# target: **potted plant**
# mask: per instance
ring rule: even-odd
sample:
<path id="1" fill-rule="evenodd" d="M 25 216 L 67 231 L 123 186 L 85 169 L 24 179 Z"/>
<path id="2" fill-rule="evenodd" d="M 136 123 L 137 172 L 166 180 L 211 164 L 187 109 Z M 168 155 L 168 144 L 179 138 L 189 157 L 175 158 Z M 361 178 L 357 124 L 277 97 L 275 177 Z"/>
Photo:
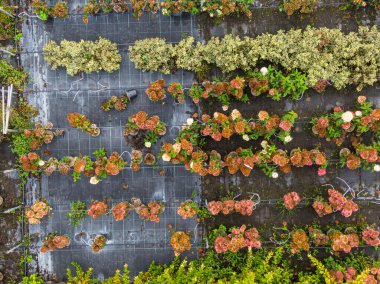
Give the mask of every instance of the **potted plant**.
<path id="1" fill-rule="evenodd" d="M 67 116 L 69 123 L 72 127 L 77 128 L 85 132 L 86 132 L 92 136 L 95 137 L 100 135 L 100 128 L 96 126 L 96 124 L 91 123 L 91 122 L 85 115 L 78 113 L 68 113 Z"/>
<path id="2" fill-rule="evenodd" d="M 116 97 L 118 96 L 113 96 L 109 99 L 108 100 L 104 100 L 101 105 L 102 110 L 106 112 L 111 111 L 109 110 L 114 109 L 118 111 L 121 111 L 126 109 L 130 100 L 129 101 L 129 97 L 126 95 L 122 95 L 124 96 Z"/>
<path id="3" fill-rule="evenodd" d="M 121 202 L 116 204 L 115 204 L 112 209 L 112 211 L 114 218 L 115 221 L 120 221 L 124 219 L 128 215 L 131 210 L 133 210 L 133 206 L 127 202 Z"/>
<path id="4" fill-rule="evenodd" d="M 139 171 L 141 168 L 141 164 L 143 160 L 142 155 L 143 155 L 141 151 L 137 150 L 133 150 L 131 155 L 132 157 L 131 165 L 131 169 L 134 171 Z"/>
<path id="5" fill-rule="evenodd" d="M 123 13 L 128 12 L 129 8 L 126 0 L 112 0 L 111 4 L 112 4 L 114 12 L 119 13 Z"/>
<path id="6" fill-rule="evenodd" d="M 26 207 L 25 211 L 25 215 L 28 220 L 29 224 L 40 224 L 41 222 L 40 220 L 46 216 L 52 208 L 44 201 L 36 201 L 32 206 L 28 207 Z"/>
<path id="7" fill-rule="evenodd" d="M 321 138 L 326 138 L 327 141 L 334 141 L 337 145 L 341 145 L 347 137 L 350 137 L 353 144 L 358 144 L 358 141 L 363 133 L 369 132 L 373 132 L 375 136 L 379 136 L 378 128 L 380 130 L 380 109 L 374 108 L 371 102 L 366 102 L 366 98 L 363 96 L 358 96 L 358 103 L 355 110 L 345 111 L 340 107 L 334 107 L 333 112 L 328 114 L 325 114 L 320 117 L 313 118 L 311 121 L 312 129 L 313 133 Z"/>
<path id="8" fill-rule="evenodd" d="M 193 201 L 191 200 L 187 200 L 185 201 L 180 203 L 180 204 L 177 210 L 177 214 L 182 217 L 182 219 L 192 218 L 196 215 L 198 214 L 199 208 L 197 204 Z"/>
<path id="9" fill-rule="evenodd" d="M 74 227 L 78 227 L 82 222 L 82 221 L 86 219 L 86 215 L 87 208 L 86 204 L 79 200 L 75 201 L 70 203 L 70 210 L 67 214 L 68 220 L 69 218 L 70 225 Z"/>
<path id="10" fill-rule="evenodd" d="M 203 90 L 202 86 L 195 82 L 196 83 L 193 83 L 189 90 L 188 94 L 192 99 L 194 103 L 198 104 L 201 98 L 203 98 L 202 94 L 206 94 L 207 97 L 207 92 L 203 91 Z"/>
<path id="11" fill-rule="evenodd" d="M 133 12 L 133 16 L 136 18 L 138 18 L 142 16 L 143 14 L 144 8 L 145 10 L 147 0 L 131 0 L 130 3 L 132 7 Z"/>
<path id="12" fill-rule="evenodd" d="M 34 10 L 32 11 L 39 16 L 39 18 L 45 21 L 48 20 L 49 16 L 49 11 L 50 9 L 46 2 L 42 0 L 34 0 L 31 2 L 31 6 Z"/>
<path id="13" fill-rule="evenodd" d="M 170 93 L 177 103 L 182 104 L 185 102 L 185 96 L 183 88 L 180 83 L 176 82 L 173 82 L 169 84 L 168 88 L 167 88 L 169 93 Z"/>
<path id="14" fill-rule="evenodd" d="M 68 7 L 66 2 L 58 2 L 50 9 L 49 14 L 49 16 L 51 16 L 55 18 L 66 18 L 68 15 Z"/>
<path id="15" fill-rule="evenodd" d="M 59 235 L 56 233 L 49 233 L 45 238 L 42 245 L 40 249 L 41 253 L 45 253 L 49 251 L 53 251 L 56 249 L 61 249 L 70 245 L 71 241 L 69 237 L 65 235 Z"/>
<path id="16" fill-rule="evenodd" d="M 129 117 L 128 122 L 125 126 L 124 132 L 124 136 L 128 137 L 129 135 L 134 136 L 141 132 L 144 138 L 144 143 L 145 147 L 149 148 L 156 143 L 160 136 L 165 135 L 166 131 L 166 124 L 160 120 L 160 118 L 156 115 L 149 117 L 146 112 L 141 111 Z"/>
<path id="17" fill-rule="evenodd" d="M 108 206 L 104 201 L 100 201 L 94 200 L 89 207 L 87 214 L 95 219 L 99 218 L 101 215 L 105 215 L 107 212 Z"/>
<path id="18" fill-rule="evenodd" d="M 92 243 L 91 248 L 94 253 L 97 253 L 105 247 L 107 240 L 107 238 L 103 235 L 96 235 Z"/>
<path id="19" fill-rule="evenodd" d="M 29 153 L 20 157 L 20 162 L 23 170 L 31 173 L 37 175 L 40 170 L 45 163 L 36 152 L 31 152 Z"/>
<path id="20" fill-rule="evenodd" d="M 49 122 L 44 127 L 42 124 L 38 123 L 35 124 L 35 128 L 31 130 L 27 129 L 25 129 L 23 135 L 24 133 L 25 139 L 29 140 L 29 148 L 32 150 L 37 150 L 41 148 L 43 144 L 50 144 L 53 139 L 56 136 L 62 135 L 63 131 L 58 129 L 54 131 L 52 130 L 53 128 L 53 124 Z"/>
<path id="21" fill-rule="evenodd" d="M 165 80 L 161 79 L 158 80 L 154 82 L 149 82 L 149 86 L 145 91 L 146 94 L 150 100 L 155 102 L 156 101 L 162 100 L 166 98 L 165 84 Z"/>
<path id="22" fill-rule="evenodd" d="M 109 175 L 114 176 L 119 174 L 120 172 L 127 164 L 120 155 L 120 154 L 116 152 L 111 153 L 111 155 L 107 158 L 106 152 L 104 148 L 101 148 L 94 152 L 97 159 L 93 164 L 93 171 L 90 172 L 90 176 L 96 174 L 91 178 L 96 180 L 94 181 L 99 181 L 105 178 Z M 92 183 L 96 184 L 97 182 Z M 91 179 L 90 182 L 91 184 Z"/>
<path id="23" fill-rule="evenodd" d="M 141 219 L 148 221 L 152 221 L 153 222 L 158 223 L 160 220 L 159 216 L 163 213 L 165 209 L 164 205 L 154 201 L 150 202 L 146 205 L 142 204 L 140 200 L 140 205 L 137 199 L 134 201 L 135 205 L 135 210 Z M 136 205 L 136 201 L 137 203 L 139 205 Z"/>
<path id="24" fill-rule="evenodd" d="M 173 233 L 170 239 L 170 243 L 173 249 L 174 253 L 176 257 L 185 252 L 191 249 L 190 236 L 190 234 L 189 233 L 180 231 L 177 231 Z"/>
<path id="25" fill-rule="evenodd" d="M 83 10 L 84 15 L 83 18 L 83 22 L 86 24 L 88 24 L 88 16 L 91 15 L 95 15 L 99 13 L 101 8 L 99 4 L 98 4 L 96 0 L 88 0 L 87 4 L 82 8 Z"/>
<path id="26" fill-rule="evenodd" d="M 146 165 L 154 165 L 156 163 L 156 159 L 155 155 L 154 155 L 151 153 L 147 153 L 144 158 L 144 160 L 143 160 Z"/>

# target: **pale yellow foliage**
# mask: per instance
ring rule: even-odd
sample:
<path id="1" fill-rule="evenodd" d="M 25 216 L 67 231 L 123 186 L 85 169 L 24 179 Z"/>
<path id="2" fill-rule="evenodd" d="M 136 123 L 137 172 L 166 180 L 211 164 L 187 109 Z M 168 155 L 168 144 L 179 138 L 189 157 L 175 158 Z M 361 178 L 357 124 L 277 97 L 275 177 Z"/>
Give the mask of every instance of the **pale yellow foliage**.
<path id="1" fill-rule="evenodd" d="M 69 75 L 75 75 L 80 72 L 91 73 L 91 72 L 105 70 L 103 71 L 111 72 L 119 69 L 122 58 L 118 51 L 116 43 L 113 43 L 109 40 L 101 37 L 96 41 L 88 41 L 82 40 L 79 42 L 69 41 L 65 40 L 61 41 L 60 45 L 53 41 L 48 42 L 43 49 L 43 53 L 47 62 L 51 67 L 54 70 L 60 67 L 65 67 Z"/>

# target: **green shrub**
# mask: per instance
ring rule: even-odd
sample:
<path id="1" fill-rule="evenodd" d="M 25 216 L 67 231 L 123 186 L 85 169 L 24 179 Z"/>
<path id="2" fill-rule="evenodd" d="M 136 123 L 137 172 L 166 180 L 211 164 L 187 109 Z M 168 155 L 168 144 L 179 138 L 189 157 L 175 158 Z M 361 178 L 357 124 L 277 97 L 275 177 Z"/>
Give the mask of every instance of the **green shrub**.
<path id="1" fill-rule="evenodd" d="M 129 48 L 131 60 L 135 63 L 136 67 L 145 71 L 159 71 L 164 73 L 169 74 L 171 70 L 171 65 L 172 59 L 175 55 L 172 44 L 167 44 L 164 39 L 156 38 L 145 39 L 136 41 L 134 45 Z"/>
<path id="2" fill-rule="evenodd" d="M 118 51 L 116 43 L 112 43 L 110 40 L 101 37 L 96 41 L 88 41 L 82 40 L 78 42 L 63 40 L 59 45 L 53 41 L 48 42 L 43 49 L 43 53 L 47 62 L 51 67 L 54 70 L 60 67 L 65 67 L 69 75 L 75 75 L 81 72 L 89 73 L 103 70 L 109 72 L 111 72 L 119 69 L 122 58 Z"/>
<path id="3" fill-rule="evenodd" d="M 74 276 L 69 268 L 67 268 L 67 284 L 78 284 L 82 283 L 89 284 L 96 284 L 98 283 L 98 279 L 92 277 L 93 272 L 93 268 L 90 267 L 86 272 L 84 271 L 83 270 L 79 264 L 75 262 L 71 262 L 71 264 L 75 269 L 75 276 Z"/>
<path id="4" fill-rule="evenodd" d="M 25 284 L 43 284 L 45 283 L 42 278 L 43 277 L 41 277 L 36 274 L 32 274 L 29 276 L 23 277 L 22 282 L 20 283 Z"/>
<path id="5" fill-rule="evenodd" d="M 289 70 L 297 69 L 306 74 L 308 87 L 313 87 L 321 80 L 329 80 L 335 88 L 340 89 L 352 84 L 357 86 L 359 92 L 365 85 L 373 85 L 380 76 L 380 33 L 376 27 L 359 27 L 358 31 L 345 34 L 339 29 L 317 28 L 308 27 L 304 30 L 291 30 L 287 32 L 281 31 L 275 34 L 263 34 L 253 38 L 241 38 L 231 35 L 227 35 L 223 38 L 213 38 L 206 44 L 194 43 L 194 38 L 190 37 L 183 40 L 178 45 L 167 44 L 161 39 L 155 38 L 138 41 L 129 48 L 130 55 L 137 68 L 147 71 L 160 71 L 168 74 L 174 62 L 175 67 L 197 72 L 201 71 L 205 65 L 218 67 L 222 72 L 226 73 L 241 69 L 245 71 L 253 70 L 256 66 L 268 61 Z M 155 48 L 158 43 L 160 52 Z"/>
<path id="6" fill-rule="evenodd" d="M 70 210 L 67 215 L 67 216 L 69 219 L 71 225 L 75 227 L 79 226 L 83 220 L 85 220 L 87 215 L 86 208 L 87 210 L 86 204 L 79 200 L 70 203 Z"/>
<path id="7" fill-rule="evenodd" d="M 1 12 L 0 13 L 0 40 L 6 40 L 14 37 L 16 32 L 15 27 L 15 22 L 14 18 L 11 17 L 5 13 Z M 15 8 L 4 4 L 4 1 L 0 1 L 0 5 L 2 9 L 9 13 L 14 15 L 15 13 Z"/>
<path id="8" fill-rule="evenodd" d="M 4 86 L 8 86 L 12 84 L 13 84 L 14 88 L 15 89 L 19 91 L 23 91 L 24 85 L 25 82 L 27 77 L 27 73 L 20 71 L 4 60 L 0 60 L 0 83 Z"/>

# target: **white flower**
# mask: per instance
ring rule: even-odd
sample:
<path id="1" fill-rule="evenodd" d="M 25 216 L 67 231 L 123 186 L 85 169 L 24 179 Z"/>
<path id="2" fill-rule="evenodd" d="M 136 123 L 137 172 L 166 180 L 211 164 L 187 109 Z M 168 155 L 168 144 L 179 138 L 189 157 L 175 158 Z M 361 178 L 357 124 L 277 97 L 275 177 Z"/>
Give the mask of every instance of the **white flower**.
<path id="1" fill-rule="evenodd" d="M 96 176 L 94 176 L 90 178 L 90 184 L 96 185 L 97 184 L 100 182 L 100 178 L 99 180 Z"/>
<path id="2" fill-rule="evenodd" d="M 261 147 L 265 149 L 268 145 L 268 142 L 265 140 L 264 139 L 261 143 Z"/>
<path id="3" fill-rule="evenodd" d="M 194 163 L 192 161 L 190 164 L 190 168 L 193 169 L 193 167 Z"/>
<path id="4" fill-rule="evenodd" d="M 188 118 L 186 122 L 188 124 L 186 125 L 190 125 L 189 126 L 193 124 L 194 120 L 193 118 Z"/>
<path id="5" fill-rule="evenodd" d="M 43 166 L 45 165 L 45 162 L 42 160 L 41 159 L 38 163 L 38 165 L 42 167 Z"/>
<path id="6" fill-rule="evenodd" d="M 246 134 L 245 134 L 242 136 L 243 140 L 248 141 L 250 140 L 249 136 Z"/>
<path id="7" fill-rule="evenodd" d="M 362 116 L 362 112 L 360 111 L 356 111 L 355 114 L 357 117 L 361 117 Z"/>
<path id="8" fill-rule="evenodd" d="M 234 109 L 233 111 L 232 109 L 231 116 L 232 120 L 236 120 L 236 119 L 241 117 L 241 113 L 236 109 Z"/>
<path id="9" fill-rule="evenodd" d="M 227 111 L 228 109 L 228 105 L 223 105 L 222 107 L 223 111 Z"/>
<path id="10" fill-rule="evenodd" d="M 279 174 L 277 172 L 273 172 L 271 177 L 274 178 L 278 178 Z"/>
<path id="11" fill-rule="evenodd" d="M 380 165 L 378 164 L 374 165 L 373 171 L 374 170 L 375 172 L 379 172 L 380 170 Z"/>
<path id="12" fill-rule="evenodd" d="M 148 141 L 144 143 L 145 147 L 150 148 L 151 148 L 152 145 L 151 142 Z"/>
<path id="13" fill-rule="evenodd" d="M 268 73 L 268 69 L 266 67 L 262 67 L 260 70 L 260 72 L 263 74 L 261 75 L 266 75 Z"/>
<path id="14" fill-rule="evenodd" d="M 347 123 L 347 122 L 351 122 L 351 121 L 354 117 L 353 113 L 351 111 L 347 111 L 343 113 L 341 117 L 343 120 L 343 121 Z"/>
<path id="15" fill-rule="evenodd" d="M 167 162 L 171 160 L 171 157 L 166 153 L 165 152 L 162 156 L 163 161 L 166 161 Z"/>
<path id="16" fill-rule="evenodd" d="M 163 15 L 167 15 L 168 14 L 168 10 L 164 8 L 163 10 L 162 8 L 162 13 Z"/>
<path id="17" fill-rule="evenodd" d="M 293 139 L 294 138 L 289 135 L 284 138 L 285 143 L 287 143 L 293 140 Z"/>

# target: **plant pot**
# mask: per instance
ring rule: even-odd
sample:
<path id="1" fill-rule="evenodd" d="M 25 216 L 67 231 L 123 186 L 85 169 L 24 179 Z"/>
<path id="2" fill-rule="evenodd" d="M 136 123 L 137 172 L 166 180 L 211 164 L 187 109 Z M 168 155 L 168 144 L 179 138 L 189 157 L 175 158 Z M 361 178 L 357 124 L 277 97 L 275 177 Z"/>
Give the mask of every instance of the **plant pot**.
<path id="1" fill-rule="evenodd" d="M 315 124 L 312 128 L 312 130 L 313 134 L 318 135 L 319 135 L 318 129 L 316 125 Z"/>
<path id="2" fill-rule="evenodd" d="M 339 156 L 342 157 L 346 157 L 352 152 L 347 148 L 342 148 L 339 153 Z"/>
<path id="3" fill-rule="evenodd" d="M 344 131 L 351 133 L 350 132 L 354 131 L 355 127 L 355 126 L 356 125 L 352 124 L 349 126 L 351 127 Z"/>
<path id="4" fill-rule="evenodd" d="M 100 135 L 100 128 L 97 127 L 96 124 L 91 124 L 90 128 L 95 132 L 89 135 L 93 136 L 91 137 L 96 137 Z"/>
<path id="5" fill-rule="evenodd" d="M 149 153 L 147 153 L 144 158 L 144 163 L 148 165 L 152 165 L 155 164 L 156 160 L 156 158 L 153 154 Z"/>
<path id="6" fill-rule="evenodd" d="M 84 242 L 88 242 L 90 239 L 89 235 L 85 232 L 81 232 L 79 233 L 74 236 L 74 240 L 77 242 L 82 242 L 83 239 Z"/>
<path id="7" fill-rule="evenodd" d="M 138 96 L 137 91 L 135 90 L 128 90 L 127 89 L 126 94 L 130 101 Z"/>
<path id="8" fill-rule="evenodd" d="M 132 155 L 132 161 L 134 161 L 136 163 L 141 163 L 142 159 L 142 152 L 139 150 L 132 150 L 131 157 Z"/>
<path id="9" fill-rule="evenodd" d="M 157 133 L 159 136 L 164 136 L 166 133 L 166 126 L 165 128 L 158 130 Z"/>

